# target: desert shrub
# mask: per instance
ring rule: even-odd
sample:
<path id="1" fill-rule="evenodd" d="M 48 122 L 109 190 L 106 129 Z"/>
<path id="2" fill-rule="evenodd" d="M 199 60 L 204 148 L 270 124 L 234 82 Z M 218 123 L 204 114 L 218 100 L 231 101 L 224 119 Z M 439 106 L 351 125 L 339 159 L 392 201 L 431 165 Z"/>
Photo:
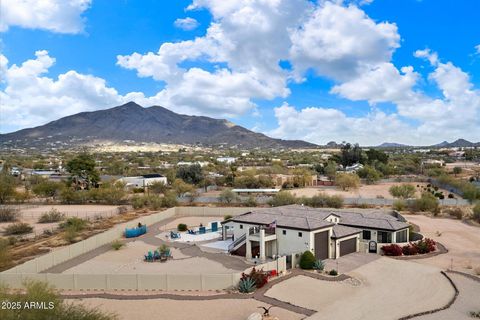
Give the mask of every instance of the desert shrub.
<path id="1" fill-rule="evenodd" d="M 72 227 L 70 226 L 65 228 L 65 231 L 63 236 L 66 241 L 70 243 L 74 243 L 75 242 L 78 235 L 78 232 Z"/>
<path id="2" fill-rule="evenodd" d="M 60 228 L 65 229 L 69 229 L 69 228 L 77 232 L 79 232 L 85 229 L 87 225 L 88 221 L 85 220 L 80 218 L 75 217 L 71 217 L 67 219 L 67 220 L 60 224 Z"/>
<path id="3" fill-rule="evenodd" d="M 267 273 L 262 270 L 264 269 L 257 270 L 254 266 L 250 272 L 251 273 L 242 273 L 241 280 L 243 280 L 250 279 L 254 281 L 256 288 L 260 288 L 264 286 L 268 281 L 268 275 Z"/>
<path id="4" fill-rule="evenodd" d="M 418 254 L 418 251 L 417 246 L 411 243 L 408 244 L 402 247 L 402 251 L 403 255 L 414 255 Z"/>
<path id="5" fill-rule="evenodd" d="M 10 255 L 8 249 L 9 244 L 8 240 L 4 239 L 0 239 L 0 270 L 5 269 L 9 266 L 11 262 Z"/>
<path id="6" fill-rule="evenodd" d="M 119 214 L 124 214 L 128 212 L 128 208 L 124 206 L 121 206 L 117 208 L 118 215 Z"/>
<path id="7" fill-rule="evenodd" d="M 187 225 L 183 223 L 179 223 L 181 224 L 178 224 L 177 229 L 179 231 L 187 231 L 188 229 Z"/>
<path id="8" fill-rule="evenodd" d="M 470 311 L 469 314 L 471 318 L 480 318 L 480 311 Z"/>
<path id="9" fill-rule="evenodd" d="M 162 199 L 162 206 L 166 208 L 170 208 L 175 207 L 178 203 L 177 198 L 177 194 L 173 191 L 167 191 Z"/>
<path id="10" fill-rule="evenodd" d="M 404 211 L 406 208 L 406 202 L 403 200 L 395 200 L 392 206 L 394 210 L 400 211 Z"/>
<path id="11" fill-rule="evenodd" d="M 480 202 L 478 202 L 473 208 L 473 216 L 472 216 L 474 220 L 477 220 L 475 221 L 480 222 Z"/>
<path id="12" fill-rule="evenodd" d="M 257 201 L 255 197 L 254 196 L 250 196 L 245 200 L 244 200 L 243 204 L 247 207 L 256 207 L 257 205 Z"/>
<path id="13" fill-rule="evenodd" d="M 313 266 L 313 269 L 317 270 L 322 271 L 324 270 L 325 264 L 322 260 L 316 260 Z"/>
<path id="14" fill-rule="evenodd" d="M 42 214 L 38 221 L 40 223 L 51 223 L 60 221 L 64 219 L 65 217 L 66 216 L 57 210 L 58 209 L 52 208 L 50 211 Z"/>
<path id="15" fill-rule="evenodd" d="M 451 193 L 449 193 L 448 196 L 449 199 L 453 199 L 456 197 Z"/>
<path id="16" fill-rule="evenodd" d="M 358 189 L 360 185 L 360 179 L 358 175 L 354 173 L 337 173 L 335 177 L 335 185 L 336 185 L 340 188 L 345 191 L 351 189 Z"/>
<path id="17" fill-rule="evenodd" d="M 480 266 L 476 266 L 478 267 L 474 268 L 474 273 L 479 276 L 480 276 Z"/>
<path id="18" fill-rule="evenodd" d="M 326 194 L 322 193 L 319 194 L 314 196 L 310 198 L 302 198 L 302 203 L 312 207 L 323 207 L 338 208 L 342 208 L 344 203 L 343 197 L 336 195 L 330 196 Z"/>
<path id="19" fill-rule="evenodd" d="M 19 214 L 19 210 L 11 208 L 6 207 L 2 207 L 1 209 L 0 207 L 0 222 L 10 222 L 15 221 L 18 219 L 20 212 Z"/>
<path id="20" fill-rule="evenodd" d="M 30 233 L 33 231 L 33 227 L 26 223 L 18 222 L 5 227 L 4 231 L 5 235 L 20 235 Z"/>
<path id="21" fill-rule="evenodd" d="M 0 300 L 5 301 L 12 301 L 19 302 L 21 306 L 32 302 L 44 304 L 48 308 L 33 308 L 5 309 L 1 311 L 2 319 L 9 320 L 9 319 L 44 320 L 50 319 L 61 320 L 113 320 L 117 317 L 113 314 L 103 312 L 98 309 L 91 309 L 79 304 L 73 304 L 64 302 L 56 292 L 53 287 L 44 282 L 34 281 L 24 283 L 27 292 L 16 292 L 10 291 L 8 287 L 4 286 L 0 286 Z"/>
<path id="22" fill-rule="evenodd" d="M 389 192 L 393 197 L 397 198 L 406 199 L 414 197 L 416 191 L 414 186 L 409 184 L 404 184 L 400 185 L 396 185 L 392 186 L 389 188 Z"/>
<path id="23" fill-rule="evenodd" d="M 220 194 L 219 198 L 220 202 L 225 203 L 231 203 L 237 201 L 237 195 L 230 189 L 224 189 Z"/>
<path id="24" fill-rule="evenodd" d="M 307 250 L 302 255 L 299 263 L 301 268 L 304 269 L 313 269 L 314 265 L 316 261 L 315 257 L 311 251 Z"/>
<path id="25" fill-rule="evenodd" d="M 234 217 L 231 215 L 225 215 L 224 217 L 224 221 L 228 220 Z"/>
<path id="26" fill-rule="evenodd" d="M 435 251 L 436 249 L 436 244 L 434 240 L 427 238 L 421 240 L 416 243 L 415 244 L 417 248 L 419 254 L 423 254 Z"/>
<path id="27" fill-rule="evenodd" d="M 455 207 L 457 208 L 451 208 L 446 210 L 446 213 L 450 216 L 455 217 L 455 218 L 460 220 L 462 219 L 464 214 L 461 208 Z"/>
<path id="28" fill-rule="evenodd" d="M 386 256 L 401 256 L 402 254 L 402 249 L 399 245 L 395 244 L 389 244 L 391 245 L 386 245 L 381 247 L 381 249 Z"/>
<path id="29" fill-rule="evenodd" d="M 163 254 L 170 251 L 170 249 L 166 244 L 162 244 L 159 248 L 158 246 L 158 251 Z"/>
<path id="30" fill-rule="evenodd" d="M 337 276 L 338 274 L 337 270 L 333 269 L 329 271 L 329 275 L 333 276 Z"/>
<path id="31" fill-rule="evenodd" d="M 421 212 L 429 211 L 435 214 L 438 213 L 439 209 L 439 204 L 437 199 L 430 193 L 428 193 L 424 192 L 419 199 L 416 199 L 411 205 L 411 209 L 414 211 L 423 211 Z"/>
<path id="32" fill-rule="evenodd" d="M 268 204 L 274 207 L 279 206 L 294 204 L 295 204 L 297 200 L 295 196 L 288 192 L 282 191 L 271 198 L 268 202 Z"/>
<path id="33" fill-rule="evenodd" d="M 111 243 L 112 247 L 114 250 L 118 250 L 125 245 L 122 241 L 118 240 L 116 240 Z"/>

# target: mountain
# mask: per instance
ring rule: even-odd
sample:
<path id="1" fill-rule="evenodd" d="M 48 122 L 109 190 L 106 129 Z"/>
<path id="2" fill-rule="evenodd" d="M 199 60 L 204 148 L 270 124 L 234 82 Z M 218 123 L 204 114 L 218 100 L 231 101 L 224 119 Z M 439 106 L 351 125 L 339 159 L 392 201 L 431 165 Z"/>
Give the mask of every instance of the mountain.
<path id="1" fill-rule="evenodd" d="M 218 145 L 235 146 L 243 148 L 312 148 L 317 146 L 306 141 L 274 139 L 263 134 L 254 132 L 223 119 L 217 119 L 201 116 L 191 116 L 178 114 L 160 106 L 145 108 L 133 102 L 129 102 L 123 105 L 108 109 L 90 112 L 84 112 L 65 117 L 41 126 L 0 135 L 0 143 L 7 146 L 26 147 L 30 146 L 43 147 L 53 144 L 67 146 L 85 145 L 100 142 L 121 142 L 126 140 L 138 142 L 148 142 L 212 146 Z"/>
<path id="2" fill-rule="evenodd" d="M 385 142 L 377 146 L 379 148 L 395 148 L 408 147 L 408 145 L 397 143 L 389 142 Z"/>
<path id="3" fill-rule="evenodd" d="M 458 139 L 453 142 L 450 143 L 446 141 L 444 141 L 438 144 L 431 146 L 434 147 L 445 148 L 449 148 L 462 147 L 460 148 L 467 147 L 471 147 L 480 146 L 480 142 L 474 143 L 464 139 Z"/>

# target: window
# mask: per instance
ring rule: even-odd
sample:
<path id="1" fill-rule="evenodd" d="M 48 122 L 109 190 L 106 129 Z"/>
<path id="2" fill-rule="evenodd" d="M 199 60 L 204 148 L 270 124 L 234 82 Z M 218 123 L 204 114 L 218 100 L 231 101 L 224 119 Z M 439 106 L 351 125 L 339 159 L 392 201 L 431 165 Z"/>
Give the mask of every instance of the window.
<path id="1" fill-rule="evenodd" d="M 367 230 L 365 230 L 364 229 L 362 238 L 365 240 L 370 240 L 371 238 L 371 231 Z"/>
<path id="2" fill-rule="evenodd" d="M 302 232 L 298 232 L 298 237 L 302 237 Z"/>
<path id="3" fill-rule="evenodd" d="M 239 229 L 243 229 L 243 225 L 241 224 L 240 223 Z"/>
<path id="4" fill-rule="evenodd" d="M 391 243 L 392 241 L 392 233 L 390 232 L 381 231 L 377 231 L 377 242 L 382 243 Z"/>
<path id="5" fill-rule="evenodd" d="M 287 231 L 286 230 L 282 230 L 282 234 L 285 235 L 286 235 Z"/>
<path id="6" fill-rule="evenodd" d="M 398 231 L 396 235 L 396 242 L 399 243 L 403 242 L 407 242 L 407 230 L 400 230 L 402 231 Z"/>

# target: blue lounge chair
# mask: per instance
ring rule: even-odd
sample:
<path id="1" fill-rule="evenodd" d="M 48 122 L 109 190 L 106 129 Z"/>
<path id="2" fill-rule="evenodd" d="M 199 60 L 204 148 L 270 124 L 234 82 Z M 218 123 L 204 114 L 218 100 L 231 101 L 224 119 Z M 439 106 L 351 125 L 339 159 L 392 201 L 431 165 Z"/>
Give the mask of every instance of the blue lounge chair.
<path id="1" fill-rule="evenodd" d="M 205 234 L 206 232 L 206 228 L 204 227 L 200 227 L 199 230 L 199 234 Z"/>
<path id="2" fill-rule="evenodd" d="M 176 233 L 172 231 L 170 233 L 170 237 L 173 239 L 179 239 L 181 237 L 179 233 Z"/>
<path id="3" fill-rule="evenodd" d="M 194 231 L 190 229 L 188 230 L 188 234 L 195 235 L 195 231 Z"/>

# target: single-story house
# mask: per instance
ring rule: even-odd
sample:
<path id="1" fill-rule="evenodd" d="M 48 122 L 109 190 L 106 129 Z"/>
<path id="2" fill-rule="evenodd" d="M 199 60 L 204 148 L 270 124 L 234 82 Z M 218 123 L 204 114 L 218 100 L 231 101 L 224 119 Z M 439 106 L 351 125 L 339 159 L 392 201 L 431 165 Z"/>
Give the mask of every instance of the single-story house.
<path id="1" fill-rule="evenodd" d="M 167 178 L 164 176 L 160 174 L 146 174 L 141 176 L 125 177 L 118 179 L 117 181 L 125 184 L 125 187 L 130 188 L 141 188 L 148 187 L 150 184 L 158 182 L 163 182 L 161 183 L 167 184 Z"/>
<path id="2" fill-rule="evenodd" d="M 222 223 L 222 235 L 225 240 L 230 233 L 234 240 L 228 250 L 233 254 L 245 255 L 247 259 L 257 256 L 262 260 L 278 255 L 289 255 L 311 250 L 317 259 L 334 259 L 347 254 L 359 251 L 361 241 L 364 248 L 374 248 L 377 253 L 377 244 L 409 242 L 408 230 L 409 226 L 403 217 L 394 211 L 314 208 L 301 205 L 289 205 L 280 207 L 264 208 L 259 208 L 234 217 Z"/>

